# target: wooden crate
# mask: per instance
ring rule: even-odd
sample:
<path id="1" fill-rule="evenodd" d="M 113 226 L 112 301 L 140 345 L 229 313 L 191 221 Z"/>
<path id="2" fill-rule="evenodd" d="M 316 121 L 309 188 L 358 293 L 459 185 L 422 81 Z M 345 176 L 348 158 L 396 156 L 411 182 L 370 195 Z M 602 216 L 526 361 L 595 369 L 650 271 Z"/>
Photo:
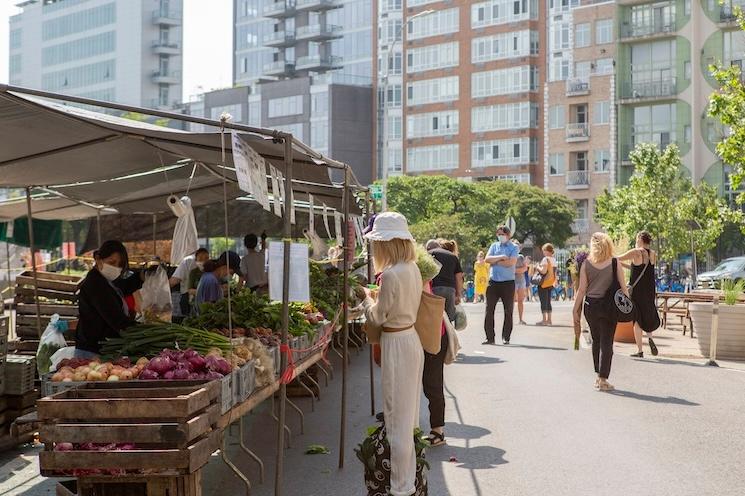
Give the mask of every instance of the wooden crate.
<path id="1" fill-rule="evenodd" d="M 56 496 L 201 496 L 201 470 L 193 474 L 171 477 L 155 477 L 135 476 L 113 477 L 82 477 L 74 481 L 65 481 L 57 483 Z"/>
<path id="2" fill-rule="evenodd" d="M 39 304 L 39 309 L 42 316 L 50 316 L 56 314 L 63 318 L 66 317 L 70 317 L 77 318 L 79 313 L 78 306 L 74 305 L 56 304 L 45 304 Z M 37 311 L 35 303 L 18 303 L 16 306 L 16 314 L 31 315 L 35 316 Z"/>
<path id="3" fill-rule="evenodd" d="M 80 283 L 82 278 L 78 276 L 70 276 L 62 274 L 37 271 L 38 289 L 58 291 L 68 293 L 72 293 L 76 292 Z M 27 286 L 34 287 L 35 283 L 32 271 L 25 271 L 16 277 L 16 286 Z"/>
<path id="4" fill-rule="evenodd" d="M 78 299 L 77 294 L 71 292 L 40 289 L 37 291 L 39 297 L 54 301 L 63 302 L 68 302 L 72 304 L 76 303 Z M 34 292 L 33 287 L 17 287 L 15 291 L 15 299 L 16 303 L 34 304 Z"/>
<path id="5" fill-rule="evenodd" d="M 152 472 L 175 475 L 193 473 L 207 463 L 211 455 L 219 446 L 219 431 L 213 429 L 220 417 L 220 385 L 218 381 L 124 381 L 116 383 L 94 382 L 37 401 L 37 414 L 40 424 L 40 437 L 46 445 L 46 450 L 40 453 L 41 474 L 47 476 L 59 476 L 77 469 L 121 469 L 134 471 L 147 470 Z M 86 443 L 134 443 L 137 449 L 129 451 L 53 451 L 53 442 Z"/>

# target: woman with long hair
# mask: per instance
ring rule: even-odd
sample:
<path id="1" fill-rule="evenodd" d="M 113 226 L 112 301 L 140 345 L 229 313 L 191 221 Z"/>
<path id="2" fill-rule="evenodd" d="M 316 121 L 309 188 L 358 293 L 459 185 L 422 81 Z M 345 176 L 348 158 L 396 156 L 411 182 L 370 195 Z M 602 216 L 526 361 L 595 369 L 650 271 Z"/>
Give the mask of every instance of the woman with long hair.
<path id="1" fill-rule="evenodd" d="M 476 297 L 476 301 L 483 302 L 484 300 L 488 283 L 489 273 L 489 265 L 485 261 L 485 255 L 484 251 L 479 251 L 477 255 L 477 259 L 474 265 L 475 293 Z"/>
<path id="2" fill-rule="evenodd" d="M 528 287 L 527 281 L 525 275 L 528 269 L 528 265 L 526 261 L 526 257 L 518 251 L 517 260 L 515 267 L 515 300 L 517 304 L 520 325 L 527 325 L 523 318 L 524 314 L 524 304 Z M 514 241 L 519 251 L 521 248 L 520 242 Z"/>
<path id="3" fill-rule="evenodd" d="M 573 311 L 575 334 L 581 333 L 581 316 L 584 308 L 584 314 L 589 325 L 592 338 L 592 352 L 595 372 L 597 373 L 595 388 L 601 391 L 610 391 L 615 389 L 608 381 L 611 368 L 613 352 L 613 341 L 617 322 L 613 305 L 612 295 L 608 295 L 615 276 L 623 292 L 628 295 L 628 291 L 624 280 L 623 271 L 617 259 L 613 257 L 613 242 L 606 233 L 597 232 L 592 235 L 590 245 L 590 254 L 581 267 L 579 276 L 580 280 Z"/>
<path id="4" fill-rule="evenodd" d="M 394 212 L 386 212 L 377 215 L 372 230 L 364 236 L 371 241 L 374 266 L 379 275 L 379 291 L 375 302 L 368 293 L 366 315 L 368 325 L 380 329 L 383 410 L 391 453 L 391 481 L 390 494 L 394 496 L 409 496 L 415 493 L 416 457 L 413 435 L 418 424 L 424 360 L 424 350 L 414 327 L 421 298 L 423 283 L 421 274 L 416 264 L 415 245 L 404 216 Z"/>
<path id="5" fill-rule="evenodd" d="M 636 319 L 634 327 L 634 337 L 639 351 L 631 357 L 643 358 L 643 339 L 642 332 L 646 333 L 652 356 L 658 355 L 658 349 L 652 338 L 652 332 L 659 328 L 661 323 L 656 305 L 655 266 L 657 259 L 657 253 L 651 249 L 652 237 L 648 231 L 640 231 L 636 237 L 636 247 L 618 257 L 619 261 L 631 261 L 631 272 L 630 281 L 632 285 L 631 297 L 636 313 Z"/>
<path id="6" fill-rule="evenodd" d="M 542 315 L 542 321 L 535 324 L 539 326 L 552 326 L 552 313 L 551 296 L 553 288 L 556 282 L 556 261 L 554 257 L 554 248 L 552 244 L 547 243 L 542 246 L 542 250 L 544 257 L 536 269 L 539 273 L 543 275 L 543 279 L 538 286 L 538 294 L 540 302 Z"/>

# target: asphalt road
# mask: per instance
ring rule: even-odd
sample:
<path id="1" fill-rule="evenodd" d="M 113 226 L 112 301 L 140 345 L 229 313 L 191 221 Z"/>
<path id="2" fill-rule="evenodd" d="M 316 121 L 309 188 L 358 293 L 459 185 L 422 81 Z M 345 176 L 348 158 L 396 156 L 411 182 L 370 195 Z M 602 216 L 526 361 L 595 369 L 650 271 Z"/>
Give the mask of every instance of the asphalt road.
<path id="1" fill-rule="evenodd" d="M 745 495 L 745 472 L 742 467 L 745 444 L 745 374 L 733 370 L 710 368 L 691 362 L 667 360 L 637 360 L 616 354 L 610 381 L 618 388 L 614 394 L 595 392 L 590 350 L 572 351 L 573 335 L 569 327 L 517 326 L 510 346 L 482 346 L 483 305 L 468 305 L 469 327 L 460 334 L 463 347 L 459 363 L 446 367 L 447 426 L 448 445 L 428 450 L 430 496 L 503 495 L 592 496 Z M 353 355 L 350 371 L 349 419 L 344 470 L 338 470 L 338 444 L 340 365 L 336 359 L 336 376 L 312 413 L 309 399 L 296 401 L 306 411 L 305 434 L 299 435 L 299 416 L 287 413 L 293 433 L 293 448 L 286 451 L 283 494 L 293 496 L 364 496 L 362 470 L 351 449 L 364 437 L 364 429 L 372 424 L 367 354 Z M 259 484 L 257 467 L 233 444 L 227 454 L 252 477 L 255 496 L 274 496 L 274 448 L 276 429 L 266 407 L 248 417 L 247 443 L 266 461 L 266 483 Z M 204 471 L 204 495 L 244 495 L 244 486 L 215 455 Z M 33 463 L 15 474 L 26 484 L 16 489 L 9 487 L 14 478 L 0 479 L 0 495 L 15 494 L 30 496 L 53 494 L 50 483 L 34 478 L 33 452 L 24 456 Z M 304 455 L 305 446 L 320 443 L 331 449 L 330 455 Z M 537 303 L 528 305 L 527 322 L 538 321 Z M 556 304 L 555 315 L 568 315 L 570 303 Z M 422 426 L 427 428 L 426 403 L 422 404 Z"/>

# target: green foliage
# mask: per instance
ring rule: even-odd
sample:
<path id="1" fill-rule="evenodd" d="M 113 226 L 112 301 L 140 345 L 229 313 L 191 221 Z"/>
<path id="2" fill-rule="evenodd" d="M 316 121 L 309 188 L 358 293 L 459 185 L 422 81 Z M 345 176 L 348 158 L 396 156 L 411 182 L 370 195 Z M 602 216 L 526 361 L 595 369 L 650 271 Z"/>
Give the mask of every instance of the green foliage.
<path id="1" fill-rule="evenodd" d="M 237 242 L 233 239 L 226 239 L 222 237 L 210 239 L 210 256 L 214 258 L 218 257 L 227 250 L 234 250 Z"/>
<path id="2" fill-rule="evenodd" d="M 729 279 L 722 282 L 722 290 L 724 297 L 724 303 L 728 305 L 735 305 L 740 297 L 745 291 L 745 280 L 739 280 L 735 282 Z"/>
<path id="3" fill-rule="evenodd" d="M 408 218 L 413 236 L 421 243 L 436 237 L 454 239 L 459 243 L 461 259 L 474 260 L 477 252 L 488 247 L 494 241 L 496 228 L 511 216 L 515 219 L 517 228 L 514 237 L 521 241 L 531 238 L 535 244 L 551 242 L 561 247 L 572 234 L 571 225 L 576 213 L 575 204 L 566 197 L 529 185 L 500 181 L 470 183 L 443 176 L 399 176 L 388 179 L 388 200 L 390 209 L 401 213 Z"/>
<path id="4" fill-rule="evenodd" d="M 698 221 L 702 229 L 693 233 L 695 251 L 700 255 L 713 248 L 727 223 L 742 223 L 742 213 L 730 209 L 714 188 L 705 183 L 695 186 L 682 173 L 682 166 L 677 146 L 671 145 L 661 152 L 654 144 L 641 143 L 631 152 L 630 158 L 634 166 L 634 173 L 627 186 L 618 187 L 611 192 L 606 192 L 597 198 L 597 219 L 613 239 L 634 239 L 637 232 L 647 229 L 658 241 L 658 250 L 663 258 L 674 258 L 683 253 L 690 253 L 691 233 L 686 221 Z"/>

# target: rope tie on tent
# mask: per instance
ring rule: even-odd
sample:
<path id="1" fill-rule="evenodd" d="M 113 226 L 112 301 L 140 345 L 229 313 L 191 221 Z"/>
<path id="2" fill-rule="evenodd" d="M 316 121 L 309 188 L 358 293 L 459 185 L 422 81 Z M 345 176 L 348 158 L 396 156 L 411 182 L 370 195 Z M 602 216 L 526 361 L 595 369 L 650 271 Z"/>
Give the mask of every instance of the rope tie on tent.
<path id="1" fill-rule="evenodd" d="M 191 175 L 190 175 L 185 194 L 185 196 L 188 196 L 191 187 L 193 182 L 193 180 L 196 174 L 197 168 L 200 164 L 199 163 L 195 161 L 193 167 Z"/>

